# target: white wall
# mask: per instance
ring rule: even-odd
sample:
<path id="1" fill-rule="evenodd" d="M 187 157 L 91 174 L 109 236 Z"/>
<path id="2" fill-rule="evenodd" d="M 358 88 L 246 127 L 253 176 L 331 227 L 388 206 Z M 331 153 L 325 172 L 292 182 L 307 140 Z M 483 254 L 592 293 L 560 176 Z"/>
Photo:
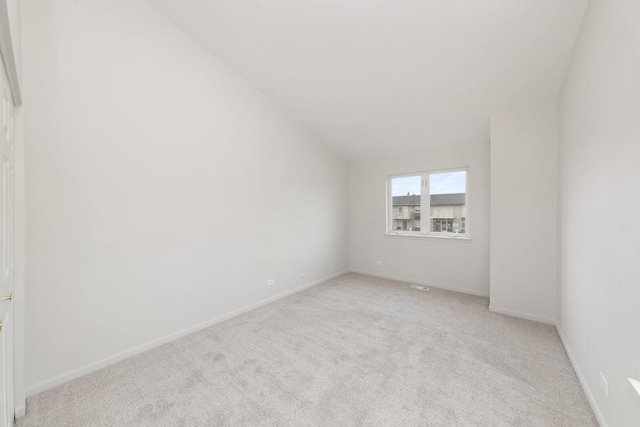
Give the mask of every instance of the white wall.
<path id="1" fill-rule="evenodd" d="M 557 276 L 557 129 L 555 105 L 542 105 L 521 111 L 498 114 L 491 117 L 491 225 L 490 262 L 490 310 L 549 323 L 555 323 Z"/>
<path id="2" fill-rule="evenodd" d="M 489 295 L 489 146 L 487 141 L 481 141 L 428 149 L 417 152 L 353 162 L 350 165 L 350 269 L 354 271 L 457 290 L 480 295 Z M 386 235 L 386 184 L 388 175 L 452 168 L 469 166 L 469 215 L 467 223 L 471 234 L 472 241 L 448 239 Z M 375 263 L 379 260 L 384 262 L 381 267 Z"/>
<path id="3" fill-rule="evenodd" d="M 300 129 L 273 104 L 141 0 L 23 0 L 23 46 L 25 101 L 27 257 L 26 357 L 26 387 L 29 394 L 84 372 L 140 346 L 339 272 L 348 265 L 348 165 Z M 275 286 L 266 288 L 266 280 L 274 278 Z"/>
<path id="4" fill-rule="evenodd" d="M 568 351 L 573 357 L 575 365 L 600 418 L 612 427 L 640 426 L 640 397 L 633 390 L 626 377 L 640 379 L 640 199 L 640 77 L 640 3 L 636 0 L 590 0 L 558 102 L 561 201 L 562 271 L 558 312 L 558 324 Z M 604 374 L 609 384 L 609 398 L 605 396 L 599 385 L 599 371 Z"/>

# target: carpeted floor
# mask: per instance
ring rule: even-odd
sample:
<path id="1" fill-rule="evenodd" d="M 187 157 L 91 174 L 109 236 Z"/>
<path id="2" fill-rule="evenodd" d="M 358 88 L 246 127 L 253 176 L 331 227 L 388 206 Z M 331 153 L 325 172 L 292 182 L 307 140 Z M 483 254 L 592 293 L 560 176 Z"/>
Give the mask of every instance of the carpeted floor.
<path id="1" fill-rule="evenodd" d="M 355 426 L 598 426 L 554 327 L 488 312 L 488 299 L 435 289 L 427 291 L 412 289 L 405 283 L 350 273 L 63 385 L 27 400 L 27 415 L 18 421 L 17 427 L 66 426 Z"/>

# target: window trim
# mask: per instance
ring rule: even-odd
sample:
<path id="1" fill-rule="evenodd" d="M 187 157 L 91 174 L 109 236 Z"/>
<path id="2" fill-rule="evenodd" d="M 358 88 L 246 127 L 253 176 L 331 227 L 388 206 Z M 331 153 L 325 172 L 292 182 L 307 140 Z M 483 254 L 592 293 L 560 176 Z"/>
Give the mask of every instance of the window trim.
<path id="1" fill-rule="evenodd" d="M 395 236 L 446 239 L 451 240 L 471 240 L 471 235 L 470 206 L 469 177 L 470 167 L 468 166 L 454 168 L 427 170 L 416 172 L 387 175 L 386 180 L 386 209 L 385 234 L 388 236 Z M 465 171 L 465 233 L 437 232 L 431 232 L 431 212 L 429 187 L 430 175 L 442 173 L 455 172 L 461 171 Z M 421 176 L 421 196 L 425 187 L 427 188 L 427 193 L 429 197 L 421 197 L 420 211 L 421 211 L 421 231 L 411 231 L 393 230 L 392 226 L 393 222 L 393 210 L 392 179 L 413 176 Z"/>

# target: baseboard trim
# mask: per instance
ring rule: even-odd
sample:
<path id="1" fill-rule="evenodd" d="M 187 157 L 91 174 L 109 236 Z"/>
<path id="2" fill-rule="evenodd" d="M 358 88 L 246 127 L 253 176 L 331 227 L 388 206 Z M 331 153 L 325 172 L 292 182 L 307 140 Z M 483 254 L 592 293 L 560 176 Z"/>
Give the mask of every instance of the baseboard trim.
<path id="1" fill-rule="evenodd" d="M 505 309 L 491 305 L 489 307 L 489 311 L 495 313 L 507 315 L 524 319 L 538 322 L 548 324 L 555 326 L 557 321 L 554 319 L 518 311 Z"/>
<path id="2" fill-rule="evenodd" d="M 16 419 L 19 418 L 23 417 L 26 413 L 26 407 L 23 403 L 22 405 L 16 407 L 15 409 L 14 416 Z"/>
<path id="3" fill-rule="evenodd" d="M 556 322 L 555 326 L 563 346 L 583 389 L 590 405 L 595 415 L 597 420 L 601 427 L 609 427 L 598 405 L 594 395 L 589 386 L 577 362 L 562 330 L 558 323 Z"/>
<path id="4" fill-rule="evenodd" d="M 453 291 L 478 296 L 485 297 L 489 297 L 489 293 L 485 292 L 445 285 L 402 277 L 383 274 L 378 273 L 359 269 L 349 268 L 351 272 L 377 277 L 422 285 L 440 289 Z"/>
<path id="5" fill-rule="evenodd" d="M 242 314 L 275 301 L 289 296 L 349 272 L 347 270 L 343 270 L 320 279 L 249 305 L 187 328 L 141 345 L 102 359 L 84 366 L 59 375 L 26 388 L 26 396 L 29 397 L 105 367 L 139 354 L 174 340 L 193 333 L 215 324 Z M 16 415 L 19 409 L 16 408 Z"/>

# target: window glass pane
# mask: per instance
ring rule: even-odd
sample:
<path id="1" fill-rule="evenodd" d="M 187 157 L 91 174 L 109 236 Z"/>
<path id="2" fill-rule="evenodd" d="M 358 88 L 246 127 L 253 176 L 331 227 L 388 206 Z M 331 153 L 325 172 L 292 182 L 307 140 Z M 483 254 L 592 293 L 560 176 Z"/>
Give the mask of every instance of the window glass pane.
<path id="1" fill-rule="evenodd" d="M 429 175 L 430 201 L 430 232 L 455 233 L 465 233 L 465 224 L 462 218 L 466 216 L 466 171 L 454 171 L 456 172 L 435 173 Z"/>
<path id="2" fill-rule="evenodd" d="M 413 176 L 391 178 L 392 207 L 391 218 L 391 230 L 400 231 L 420 231 L 421 175 Z"/>

